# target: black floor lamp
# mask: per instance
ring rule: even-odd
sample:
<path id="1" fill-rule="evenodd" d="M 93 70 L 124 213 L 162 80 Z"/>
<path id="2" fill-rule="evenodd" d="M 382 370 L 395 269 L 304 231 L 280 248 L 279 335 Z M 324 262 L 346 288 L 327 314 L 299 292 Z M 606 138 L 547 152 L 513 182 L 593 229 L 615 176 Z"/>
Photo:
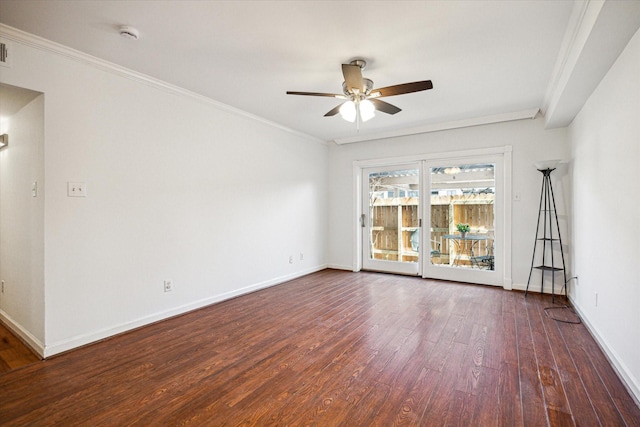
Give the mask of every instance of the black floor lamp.
<path id="1" fill-rule="evenodd" d="M 551 174 L 556 168 L 559 161 L 551 161 L 547 162 L 542 162 L 536 166 L 543 176 L 539 207 L 538 218 L 531 267 L 526 289 L 525 296 L 527 295 L 531 280 L 533 269 L 541 270 L 542 274 L 541 281 L 541 293 L 543 292 L 545 272 L 551 272 L 552 296 L 552 301 L 555 301 L 555 276 L 557 272 L 562 272 L 564 278 L 561 293 L 567 283 L 564 254 L 554 194 L 551 179 Z M 540 246 L 542 250 L 542 261 L 536 266 L 536 252 Z M 556 263 L 556 256 L 554 252 L 554 247 L 559 247 L 561 258 Z"/>

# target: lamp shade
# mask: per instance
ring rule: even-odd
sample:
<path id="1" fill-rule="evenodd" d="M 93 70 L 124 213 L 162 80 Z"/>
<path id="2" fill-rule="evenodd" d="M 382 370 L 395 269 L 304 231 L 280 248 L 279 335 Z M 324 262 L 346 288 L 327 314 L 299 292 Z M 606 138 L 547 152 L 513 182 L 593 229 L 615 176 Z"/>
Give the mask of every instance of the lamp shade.
<path id="1" fill-rule="evenodd" d="M 359 104 L 360 114 L 363 122 L 365 122 L 369 120 L 375 116 L 375 108 L 374 104 L 370 101 L 366 99 L 362 100 Z"/>
<path id="2" fill-rule="evenodd" d="M 538 161 L 534 163 L 534 166 L 539 170 L 553 169 L 557 167 L 561 160 L 557 159 L 553 160 Z"/>
<path id="3" fill-rule="evenodd" d="M 354 122 L 356 119 L 356 106 L 354 102 L 352 101 L 347 101 L 340 107 L 339 111 L 343 119 L 350 122 Z"/>

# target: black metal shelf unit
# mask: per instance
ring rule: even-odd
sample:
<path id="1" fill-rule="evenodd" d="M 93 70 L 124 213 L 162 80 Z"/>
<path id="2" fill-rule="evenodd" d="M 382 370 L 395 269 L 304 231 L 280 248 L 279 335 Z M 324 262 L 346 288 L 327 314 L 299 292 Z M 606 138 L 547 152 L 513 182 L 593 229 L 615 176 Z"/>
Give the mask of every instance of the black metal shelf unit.
<path id="1" fill-rule="evenodd" d="M 555 279 L 556 273 L 562 271 L 564 279 L 561 293 L 567 281 L 566 277 L 565 262 L 556 206 L 553 190 L 550 177 L 551 173 L 556 168 L 549 168 L 547 169 L 539 169 L 543 176 L 538 219 L 530 272 L 525 293 L 525 297 L 528 292 L 531 280 L 533 269 L 541 270 L 541 293 L 543 293 L 545 272 L 551 272 L 552 296 L 553 301 L 555 298 Z M 536 253 L 539 247 L 538 242 L 542 242 L 542 265 L 535 265 Z M 554 252 L 554 243 L 559 246 L 561 257 L 561 264 L 556 265 L 556 256 Z M 556 235 L 554 235 L 554 227 L 556 231 Z M 546 264 L 550 261 L 550 265 Z"/>

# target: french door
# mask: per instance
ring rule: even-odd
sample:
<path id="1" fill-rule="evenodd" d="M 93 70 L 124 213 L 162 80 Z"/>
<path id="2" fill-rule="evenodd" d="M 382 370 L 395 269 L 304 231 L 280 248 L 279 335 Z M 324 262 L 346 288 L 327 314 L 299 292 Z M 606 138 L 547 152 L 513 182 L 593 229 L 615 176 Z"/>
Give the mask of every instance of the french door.
<path id="1" fill-rule="evenodd" d="M 420 162 L 408 164 L 362 169 L 362 212 L 361 223 L 362 227 L 363 269 L 411 275 L 418 275 L 420 271 L 421 208 L 420 187 L 422 183 Z"/>
<path id="2" fill-rule="evenodd" d="M 480 156 L 445 156 L 408 163 L 383 166 L 361 167 L 361 213 L 360 224 L 362 228 L 361 252 L 363 269 L 481 284 L 499 285 L 510 288 L 510 269 L 506 272 L 508 262 L 505 257 L 506 237 L 505 215 L 506 173 L 503 154 L 487 154 Z"/>

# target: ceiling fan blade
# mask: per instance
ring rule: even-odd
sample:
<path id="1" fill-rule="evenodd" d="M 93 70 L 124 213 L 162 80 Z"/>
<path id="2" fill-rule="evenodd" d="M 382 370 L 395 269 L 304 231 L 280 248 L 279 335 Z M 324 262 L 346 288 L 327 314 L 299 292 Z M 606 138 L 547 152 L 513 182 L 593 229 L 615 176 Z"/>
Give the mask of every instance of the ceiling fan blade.
<path id="1" fill-rule="evenodd" d="M 364 83 L 360 66 L 347 64 L 342 64 L 342 70 L 348 90 L 357 89 L 361 94 L 363 91 Z"/>
<path id="2" fill-rule="evenodd" d="M 393 96 L 427 90 L 434 88 L 430 79 L 425 81 L 421 81 L 390 86 L 371 90 L 372 95 L 376 93 L 380 93 L 379 97 Z"/>
<path id="3" fill-rule="evenodd" d="M 344 103 L 342 103 L 340 104 L 325 114 L 324 117 L 328 117 L 333 116 L 337 114 Z"/>
<path id="4" fill-rule="evenodd" d="M 375 106 L 376 110 L 392 115 L 402 111 L 401 109 L 393 105 L 375 98 L 369 98 L 369 99 Z"/>
<path id="5" fill-rule="evenodd" d="M 345 96 L 340 94 L 321 93 L 313 92 L 306 92 L 290 91 L 285 92 L 290 95 L 294 95 L 315 96 L 329 97 L 338 98 L 345 98 Z"/>

